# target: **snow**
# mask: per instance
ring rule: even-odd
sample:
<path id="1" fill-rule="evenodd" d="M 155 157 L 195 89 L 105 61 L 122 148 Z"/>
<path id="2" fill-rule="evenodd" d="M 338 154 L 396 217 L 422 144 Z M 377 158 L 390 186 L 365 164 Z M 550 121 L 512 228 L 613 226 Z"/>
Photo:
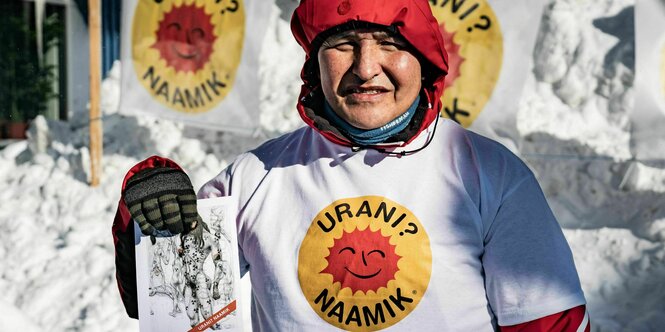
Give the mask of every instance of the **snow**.
<path id="1" fill-rule="evenodd" d="M 10 319 L 6 319 L 0 320 L 0 331 L 17 331 L 33 332 L 40 331 L 40 329 L 29 321 L 25 315 L 19 309 L 12 305 L 4 302 L 0 300 L 0 311 L 4 316 L 13 317 Z"/>
<path id="2" fill-rule="evenodd" d="M 87 115 L 78 113 L 67 123 L 38 118 L 32 123 L 28 141 L 14 143 L 0 151 L 0 245 L 0 331 L 138 331 L 137 321 L 127 318 L 116 289 L 113 245 L 110 230 L 125 172 L 138 161 L 156 153 L 176 160 L 188 171 L 196 188 L 222 170 L 237 154 L 275 136 L 303 125 L 294 107 L 299 90 L 299 72 L 304 56 L 290 34 L 287 15 L 297 1 L 278 0 L 270 18 L 259 69 L 263 84 L 259 88 L 262 136 L 250 137 L 194 129 L 159 119 L 120 116 L 117 112 L 119 97 L 119 63 L 102 85 L 104 140 L 103 172 L 100 187 L 91 188 L 86 184 L 90 176 Z M 629 114 L 633 104 L 634 54 L 632 22 L 633 0 L 555 0 L 545 9 L 533 58 L 533 66 L 520 101 L 517 119 L 519 152 L 535 172 L 571 246 L 588 303 L 593 331 L 659 331 L 665 324 L 665 200 L 665 164 L 631 159 Z"/>

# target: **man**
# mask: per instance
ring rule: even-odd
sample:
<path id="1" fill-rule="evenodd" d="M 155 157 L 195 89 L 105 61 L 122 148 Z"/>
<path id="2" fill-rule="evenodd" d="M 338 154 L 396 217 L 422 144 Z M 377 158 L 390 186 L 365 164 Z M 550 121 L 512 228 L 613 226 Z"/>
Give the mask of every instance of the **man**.
<path id="1" fill-rule="evenodd" d="M 519 159 L 497 143 L 467 131 L 448 120 L 439 120 L 447 57 L 437 23 L 426 0 L 302 0 L 292 18 L 292 31 L 307 55 L 302 74 L 304 83 L 297 107 L 307 126 L 269 142 L 243 155 L 199 191 L 199 198 L 232 195 L 238 200 L 238 240 L 242 273 L 252 271 L 252 320 L 255 330 L 346 330 L 411 329 L 445 331 L 590 331 L 584 298 L 569 247 L 532 173 Z M 177 164 L 155 156 L 134 167 L 128 175 L 114 228 L 118 250 L 118 280 L 129 315 L 134 314 L 133 262 L 122 256 L 133 248 L 122 237 L 131 232 L 130 213 L 146 234 L 196 231 L 197 217 L 191 214 L 191 186 Z M 154 211 L 159 204 L 182 207 L 182 219 L 172 214 L 160 219 Z"/>

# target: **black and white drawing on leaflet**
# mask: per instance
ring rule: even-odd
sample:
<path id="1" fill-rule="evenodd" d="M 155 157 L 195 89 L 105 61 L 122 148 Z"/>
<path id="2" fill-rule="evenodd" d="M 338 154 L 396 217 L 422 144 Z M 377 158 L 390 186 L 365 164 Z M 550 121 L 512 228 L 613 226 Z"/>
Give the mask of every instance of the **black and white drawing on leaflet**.
<path id="1" fill-rule="evenodd" d="M 173 317 L 181 315 L 183 307 L 192 327 L 213 315 L 213 308 L 224 307 L 234 299 L 234 280 L 231 270 L 229 254 L 232 241 L 224 226 L 224 208 L 212 208 L 208 219 L 210 225 L 202 220 L 199 229 L 188 234 L 173 237 L 156 239 L 151 236 L 152 248 L 152 261 L 149 282 L 149 297 L 160 296 L 169 298 L 172 303 L 172 308 L 168 314 Z M 222 328 L 223 320 L 210 328 L 217 331 Z M 213 271 L 212 276 L 205 271 Z M 152 307 L 149 314 L 154 315 Z"/>

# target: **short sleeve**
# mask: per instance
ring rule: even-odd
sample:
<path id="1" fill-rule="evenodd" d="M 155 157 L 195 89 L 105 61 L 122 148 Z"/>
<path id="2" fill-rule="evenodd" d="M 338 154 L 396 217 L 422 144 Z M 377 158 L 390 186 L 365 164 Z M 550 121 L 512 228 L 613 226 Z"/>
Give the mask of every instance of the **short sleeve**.
<path id="1" fill-rule="evenodd" d="M 585 303 L 584 297 L 574 263 L 571 251 L 560 227 L 550 209 L 534 175 L 530 174 L 504 192 L 503 198 L 485 238 L 485 249 L 482 259 L 485 275 L 485 286 L 489 303 L 501 326 L 513 325 L 529 321 L 565 310 Z"/>

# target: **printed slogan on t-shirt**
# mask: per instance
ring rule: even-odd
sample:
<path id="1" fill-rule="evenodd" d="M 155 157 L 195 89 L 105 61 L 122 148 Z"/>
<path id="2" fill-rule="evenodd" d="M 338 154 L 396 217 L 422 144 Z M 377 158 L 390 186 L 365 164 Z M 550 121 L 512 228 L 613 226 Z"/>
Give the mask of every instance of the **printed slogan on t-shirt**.
<path id="1" fill-rule="evenodd" d="M 321 210 L 313 220 L 299 249 L 298 274 L 301 288 L 312 309 L 326 322 L 344 330 L 373 331 L 392 326 L 410 314 L 416 307 L 426 292 L 430 280 L 432 259 L 429 238 L 423 226 L 413 213 L 398 203 L 381 196 L 363 196 L 337 200 Z"/>

